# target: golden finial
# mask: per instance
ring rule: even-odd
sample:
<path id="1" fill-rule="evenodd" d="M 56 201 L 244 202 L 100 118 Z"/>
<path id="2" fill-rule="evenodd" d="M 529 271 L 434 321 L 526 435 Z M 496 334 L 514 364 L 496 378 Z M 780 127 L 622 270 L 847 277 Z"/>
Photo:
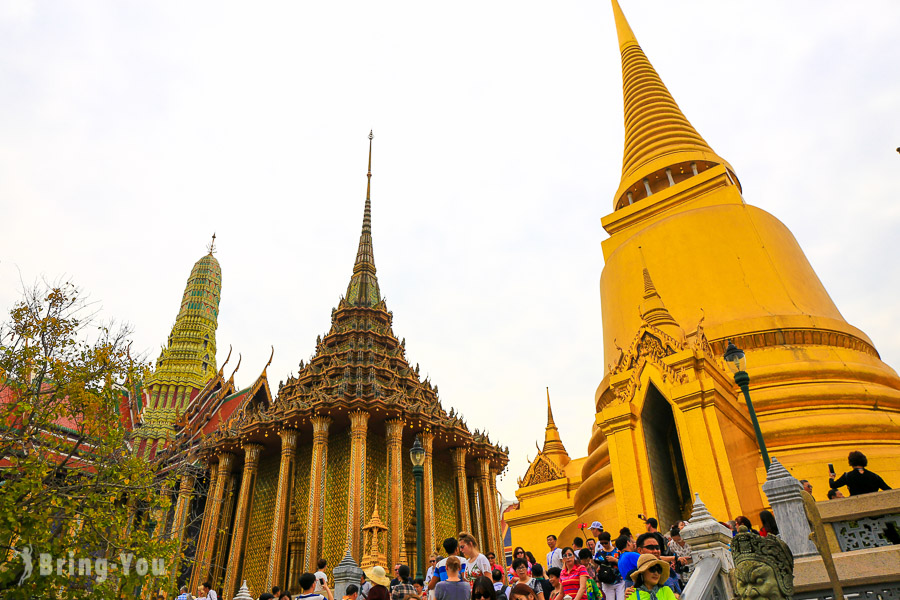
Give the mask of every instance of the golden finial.
<path id="1" fill-rule="evenodd" d="M 214 232 L 212 236 L 212 238 L 211 242 L 207 247 L 209 254 L 211 255 L 215 253 L 215 247 L 216 233 Z"/>

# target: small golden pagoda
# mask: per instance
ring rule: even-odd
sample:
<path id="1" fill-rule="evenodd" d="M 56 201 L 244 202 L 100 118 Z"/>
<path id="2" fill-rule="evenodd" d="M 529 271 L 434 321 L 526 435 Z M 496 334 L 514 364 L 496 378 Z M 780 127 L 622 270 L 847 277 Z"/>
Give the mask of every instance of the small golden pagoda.
<path id="1" fill-rule="evenodd" d="M 243 579 L 253 591 L 279 585 L 295 593 L 301 573 L 315 570 L 316 560 L 324 557 L 331 569 L 349 551 L 359 564 L 364 553 L 388 567 L 405 555 L 415 569 L 415 518 L 414 483 L 409 451 L 417 435 L 425 449 L 423 520 L 426 554 L 436 550 L 442 540 L 462 530 L 474 532 L 483 549 L 503 553 L 496 478 L 507 465 L 507 450 L 491 442 L 486 433 L 470 430 L 460 415 L 442 407 L 436 387 L 406 360 L 405 343 L 392 332 L 392 315 L 380 293 L 373 254 L 371 222 L 371 133 L 370 137 L 368 180 L 361 236 L 347 293 L 332 312 L 330 332 L 316 340 L 315 354 L 308 364 L 300 361 L 298 374 L 280 383 L 274 400 L 269 392 L 265 372 L 251 388 L 238 392 L 220 376 L 213 380 L 189 417 L 182 440 L 186 454 L 197 457 L 207 470 L 197 480 L 208 484 L 190 586 L 209 578 L 225 600 L 230 600 Z M 175 515 L 185 515 L 192 497 L 193 479 L 184 477 Z M 378 529 L 369 548 L 363 548 L 363 533 L 368 522 Z M 386 473 L 387 493 L 376 494 L 376 479 Z"/>

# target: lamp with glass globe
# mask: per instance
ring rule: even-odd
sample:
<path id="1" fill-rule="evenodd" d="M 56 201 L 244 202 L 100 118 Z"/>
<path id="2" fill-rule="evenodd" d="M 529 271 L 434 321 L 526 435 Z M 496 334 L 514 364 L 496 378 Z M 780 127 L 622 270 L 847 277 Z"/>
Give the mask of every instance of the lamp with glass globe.
<path id="1" fill-rule="evenodd" d="M 749 389 L 750 378 L 748 374 L 745 370 L 746 364 L 746 357 L 744 352 L 736 346 L 730 339 L 723 357 L 728 367 L 733 373 L 735 383 L 739 386 L 743 393 L 749 412 L 766 471 L 768 471 L 770 465 L 770 461 L 758 420 L 751 399 Z"/>
<path id="2" fill-rule="evenodd" d="M 425 457 L 426 452 L 424 448 L 421 444 L 417 435 L 409 452 L 410 459 L 413 465 L 413 473 L 415 481 L 416 536 L 417 547 L 416 554 L 416 577 L 420 579 L 424 579 L 424 562 L 425 558 L 423 534 L 422 497 L 423 478 Z"/>

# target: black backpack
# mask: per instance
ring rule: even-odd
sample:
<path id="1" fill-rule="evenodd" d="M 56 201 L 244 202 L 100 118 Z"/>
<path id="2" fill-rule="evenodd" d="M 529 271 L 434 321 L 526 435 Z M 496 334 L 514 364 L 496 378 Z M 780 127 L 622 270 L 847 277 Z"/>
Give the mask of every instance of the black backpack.
<path id="1" fill-rule="evenodd" d="M 603 561 L 597 563 L 596 578 L 600 583 L 615 584 L 619 577 L 619 570 L 617 565 L 614 565 L 606 561 L 605 556 Z"/>

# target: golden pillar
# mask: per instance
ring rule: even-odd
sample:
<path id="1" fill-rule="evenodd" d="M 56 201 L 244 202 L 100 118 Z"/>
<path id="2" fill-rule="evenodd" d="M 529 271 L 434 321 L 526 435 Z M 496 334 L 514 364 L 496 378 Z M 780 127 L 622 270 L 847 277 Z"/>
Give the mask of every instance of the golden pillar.
<path id="1" fill-rule="evenodd" d="M 365 490 L 366 450 L 367 421 L 370 413 L 360 410 L 356 410 L 350 413 L 351 427 L 351 459 L 348 491 L 347 542 L 353 556 L 357 561 L 361 561 L 362 555 L 360 536 L 363 524 L 363 510 Z"/>
<path id="2" fill-rule="evenodd" d="M 176 561 L 171 571 L 167 589 L 174 589 L 179 569 L 180 563 L 179 557 L 181 556 L 184 535 L 190 508 L 190 503 L 195 481 L 195 476 L 188 474 L 184 474 L 181 479 L 171 534 L 177 541 Z"/>
<path id="3" fill-rule="evenodd" d="M 189 585 L 189 590 L 196 590 L 199 584 L 200 572 L 199 566 L 202 550 L 206 546 L 206 541 L 209 535 L 209 520 L 212 498 L 217 485 L 218 475 L 218 467 L 216 463 L 209 466 L 210 478 L 206 496 L 206 504 L 204 508 L 199 539 L 195 549 L 194 558 L 194 565 Z"/>
<path id="4" fill-rule="evenodd" d="M 230 472 L 226 474 L 222 506 L 220 514 L 218 531 L 216 535 L 216 541 L 210 569 L 211 575 L 211 581 L 213 588 L 219 588 L 223 581 L 225 576 L 228 543 L 231 531 L 231 518 L 234 512 L 234 507 L 237 494 L 235 493 L 236 477 L 234 473 Z"/>
<path id="5" fill-rule="evenodd" d="M 316 562 L 321 552 L 321 547 L 324 515 L 325 490 L 327 474 L 327 450 L 328 432 L 331 421 L 330 417 L 318 415 L 311 418 L 313 430 L 313 440 L 309 479 L 310 485 L 309 490 L 308 513 L 305 543 L 305 563 L 307 572 L 314 572 L 316 568 Z M 299 556 L 294 559 L 299 562 Z"/>
<path id="6" fill-rule="evenodd" d="M 268 565 L 266 590 L 276 585 L 284 587 L 285 566 L 287 556 L 287 538 L 291 491 L 297 445 L 299 438 L 299 431 L 292 429 L 285 429 L 278 432 L 282 442 L 280 468 L 272 528 L 272 535 Z"/>
<path id="7" fill-rule="evenodd" d="M 234 458 L 233 454 L 224 451 L 218 455 L 218 466 L 214 480 L 211 480 L 210 487 L 213 496 L 208 497 L 204 513 L 203 527 L 206 531 L 205 538 L 201 536 L 201 544 L 198 549 L 192 580 L 192 590 L 210 575 L 214 550 L 219 526 L 219 522 L 227 480 L 227 476 L 232 470 Z"/>
<path id="8" fill-rule="evenodd" d="M 401 418 L 386 421 L 388 478 L 390 489 L 388 496 L 388 516 L 389 548 L 388 556 L 389 566 L 400 563 L 403 555 L 404 542 L 403 511 L 402 458 L 402 435 L 405 421 Z"/>
<path id="9" fill-rule="evenodd" d="M 497 545 L 497 547 L 492 549 L 495 553 L 498 562 L 504 553 L 505 544 L 502 536 L 500 506 L 498 500 L 498 494 L 496 486 L 496 480 L 499 475 L 499 471 L 495 468 L 490 468 L 490 498 L 494 512 L 494 516 L 492 524 Z"/>
<path id="10" fill-rule="evenodd" d="M 451 449 L 454 462 L 455 476 L 458 494 L 459 526 L 461 530 L 471 532 L 471 516 L 469 508 L 468 489 L 466 474 L 466 455 L 467 451 L 465 447 L 457 447 Z"/>
<path id="11" fill-rule="evenodd" d="M 486 457 L 478 458 L 479 475 L 478 473 L 479 493 L 483 510 L 483 519 L 485 535 L 484 542 L 488 550 L 493 551 L 497 557 L 502 554 L 499 539 L 499 530 L 498 526 L 499 520 L 496 499 L 491 482 L 491 476 L 490 459 Z"/>
<path id="12" fill-rule="evenodd" d="M 227 564 L 225 581 L 222 591 L 223 600 L 231 600 L 240 581 L 240 575 L 242 570 L 248 530 L 249 518 L 252 502 L 252 497 L 255 487 L 259 458 L 263 448 L 261 444 L 248 443 L 243 445 L 244 453 L 244 466 L 236 513 L 234 522 L 231 547 Z"/>
<path id="13" fill-rule="evenodd" d="M 424 526 L 423 530 L 426 549 L 426 556 L 436 550 L 435 529 L 434 492 L 433 479 L 433 445 L 434 435 L 429 432 L 422 432 L 419 436 L 425 450 L 425 457 L 423 479 L 423 498 Z"/>

